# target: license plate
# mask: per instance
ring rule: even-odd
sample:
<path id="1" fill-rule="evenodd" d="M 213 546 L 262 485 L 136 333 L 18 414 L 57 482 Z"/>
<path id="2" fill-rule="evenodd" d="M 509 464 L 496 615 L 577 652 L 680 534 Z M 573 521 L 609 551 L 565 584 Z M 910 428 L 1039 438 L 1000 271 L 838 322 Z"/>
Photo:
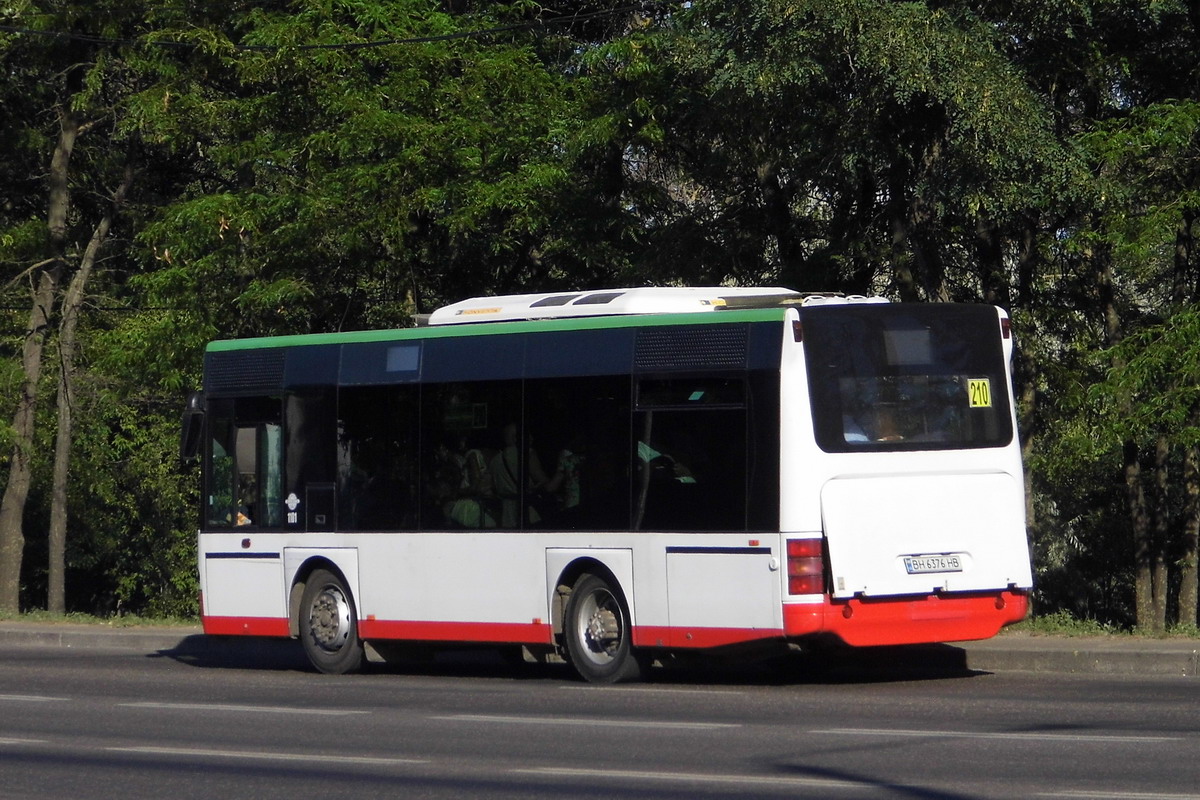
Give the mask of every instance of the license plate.
<path id="1" fill-rule="evenodd" d="M 963 560 L 961 554 L 943 554 L 939 555 L 921 555 L 904 557 L 903 561 L 908 574 L 919 574 L 957 572 L 963 572 Z"/>

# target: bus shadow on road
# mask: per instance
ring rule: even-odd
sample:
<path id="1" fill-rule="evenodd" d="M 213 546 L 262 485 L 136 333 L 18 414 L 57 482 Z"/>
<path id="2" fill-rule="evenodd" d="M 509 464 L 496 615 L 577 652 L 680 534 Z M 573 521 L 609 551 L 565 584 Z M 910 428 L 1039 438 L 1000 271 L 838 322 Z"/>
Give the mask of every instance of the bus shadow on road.
<path id="1" fill-rule="evenodd" d="M 788 685 L 891 682 L 960 679 L 986 674 L 968 667 L 966 651 L 949 644 L 857 648 L 833 647 L 754 658 L 739 654 L 710 653 L 669 656 L 658 659 L 645 675 L 646 682 L 660 684 Z M 533 660 L 515 648 L 463 647 L 420 647 L 406 647 L 387 653 L 384 661 L 377 654 L 363 666 L 367 674 L 494 678 L 520 680 L 580 680 L 562 659 Z M 243 669 L 315 672 L 298 641 L 287 639 L 196 635 L 184 638 L 174 647 L 154 654 L 191 666 L 208 669 Z"/>
<path id="2" fill-rule="evenodd" d="M 221 636 L 197 634 L 183 638 L 172 648 L 157 651 L 156 656 L 171 659 L 183 664 L 204 668 L 281 670 L 312 670 L 299 642 L 292 639 L 245 637 L 241 636 Z"/>
<path id="3" fill-rule="evenodd" d="M 928 645 L 888 646 L 863 648 L 829 647 L 811 651 L 791 652 L 770 658 L 749 662 L 697 657 L 678 663 L 667 663 L 661 679 L 684 683 L 691 682 L 768 685 L 862 683 L 963 679 L 985 674 L 968 666 L 966 652 L 960 648 L 943 644 Z"/>

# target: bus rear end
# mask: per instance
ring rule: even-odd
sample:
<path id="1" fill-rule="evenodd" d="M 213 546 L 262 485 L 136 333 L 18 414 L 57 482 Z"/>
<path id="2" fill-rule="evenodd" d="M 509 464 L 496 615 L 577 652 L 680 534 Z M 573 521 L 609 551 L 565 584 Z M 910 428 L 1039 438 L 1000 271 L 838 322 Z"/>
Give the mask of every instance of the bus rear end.
<path id="1" fill-rule="evenodd" d="M 1026 614 L 1032 581 L 1025 525 L 1025 493 L 1011 387 L 1012 341 L 1006 315 L 992 306 L 835 302 L 798 309 L 783 355 L 781 441 L 781 526 L 786 562 L 784 633 L 793 640 L 829 635 L 856 646 L 985 639 Z"/>

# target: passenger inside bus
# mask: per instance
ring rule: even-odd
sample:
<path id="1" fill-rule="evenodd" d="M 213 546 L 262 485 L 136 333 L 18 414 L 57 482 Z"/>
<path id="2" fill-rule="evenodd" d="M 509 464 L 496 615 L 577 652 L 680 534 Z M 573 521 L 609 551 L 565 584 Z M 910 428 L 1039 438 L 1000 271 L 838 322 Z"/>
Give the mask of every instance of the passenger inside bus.
<path id="1" fill-rule="evenodd" d="M 441 506 L 447 522 L 451 527 L 478 528 L 493 528 L 497 526 L 498 507 L 493 489 L 493 481 L 483 451 L 473 443 L 464 433 L 451 434 L 439 454 L 442 461 L 442 490 L 446 493 Z"/>
<path id="2" fill-rule="evenodd" d="M 252 473 L 240 473 L 238 483 L 239 499 L 236 513 L 235 526 L 253 525 L 253 519 L 252 515 L 258 498 L 256 476 Z"/>
<path id="3" fill-rule="evenodd" d="M 527 481 L 524 490 L 527 500 L 544 491 L 548 480 L 536 451 L 532 446 L 525 446 L 524 451 L 525 462 L 522 466 L 522 453 L 518 443 L 519 433 L 517 424 L 511 421 L 502 428 L 502 448 L 492 459 L 489 468 L 496 495 L 500 500 L 500 526 L 506 528 L 517 528 L 521 525 L 520 511 L 522 490 L 520 478 L 523 465 Z M 531 501 L 527 506 L 525 522 L 530 525 L 536 525 L 543 517 Z"/>
<path id="4" fill-rule="evenodd" d="M 569 444 L 560 450 L 556 459 L 555 470 L 544 486 L 544 491 L 555 499 L 556 508 L 560 515 L 571 515 L 577 511 L 582 499 L 582 467 L 584 458 L 582 452 L 583 436 L 577 432 L 572 435 Z"/>

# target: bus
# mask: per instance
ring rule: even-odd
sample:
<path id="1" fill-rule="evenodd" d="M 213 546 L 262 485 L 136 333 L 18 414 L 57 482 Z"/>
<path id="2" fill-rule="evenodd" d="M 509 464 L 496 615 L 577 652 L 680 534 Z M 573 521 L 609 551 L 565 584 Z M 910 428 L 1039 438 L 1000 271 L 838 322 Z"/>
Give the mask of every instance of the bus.
<path id="1" fill-rule="evenodd" d="M 991 305 L 910 303 L 764 287 L 650 287 L 474 298 L 438 309 L 411 328 L 217 341 L 206 347 L 202 390 L 189 397 L 183 417 L 181 454 L 200 457 L 202 485 L 198 556 L 203 628 L 206 634 L 297 637 L 315 670 L 341 674 L 402 648 L 473 645 L 523 649 L 523 658 L 561 656 L 588 682 L 636 681 L 652 663 L 691 653 L 727 654 L 835 643 L 858 647 L 983 639 L 1025 616 L 1032 586 L 1022 471 L 1010 374 L 1013 340 L 1005 311 Z"/>

